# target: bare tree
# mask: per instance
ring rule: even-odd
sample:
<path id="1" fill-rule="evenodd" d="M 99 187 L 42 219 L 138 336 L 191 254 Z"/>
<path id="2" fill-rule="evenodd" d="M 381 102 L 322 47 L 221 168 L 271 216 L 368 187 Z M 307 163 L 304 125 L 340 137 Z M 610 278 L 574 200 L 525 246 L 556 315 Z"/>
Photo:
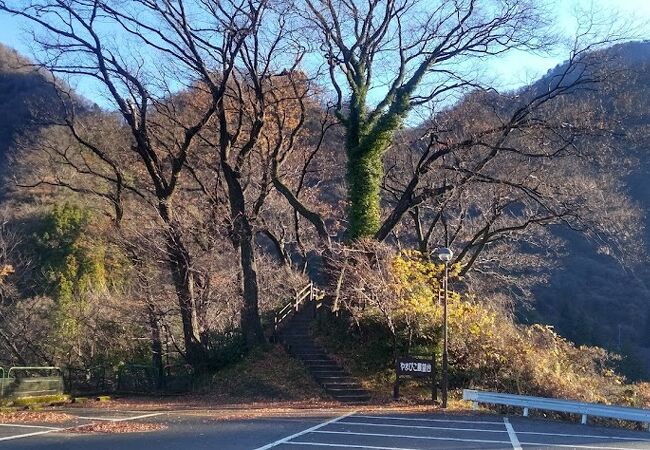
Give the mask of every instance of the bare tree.
<path id="1" fill-rule="evenodd" d="M 116 108 L 131 135 L 132 142 L 125 159 L 133 155 L 142 168 L 142 179 L 147 193 L 153 196 L 156 209 L 164 227 L 167 257 L 177 291 L 183 325 L 184 339 L 188 361 L 198 365 L 205 356 L 196 314 L 194 266 L 174 203 L 185 169 L 185 163 L 199 132 L 213 116 L 225 93 L 228 77 L 234 66 L 233 55 L 238 53 L 251 27 L 255 27 L 256 15 L 248 8 L 258 8 L 255 4 L 241 5 L 234 3 L 213 8 L 208 4 L 197 2 L 192 6 L 205 12 L 213 30 L 222 30 L 208 36 L 202 24 L 193 29 L 187 23 L 183 4 L 136 1 L 116 4 L 96 1 L 78 1 L 66 2 L 46 1 L 2 2 L 0 10 L 26 18 L 36 26 L 35 40 L 42 48 L 41 61 L 54 75 L 85 78 L 96 82 Z M 192 123 L 174 122 L 183 132 L 170 142 L 168 133 L 156 126 L 156 120 L 170 112 L 165 103 L 166 94 L 171 90 L 170 86 L 187 83 L 193 74 L 207 72 L 220 74 L 219 89 L 212 92 L 214 99 Z M 123 189 L 124 178 L 119 169 L 120 161 L 109 157 L 103 148 L 86 141 L 71 124 L 71 130 L 85 148 L 114 170 L 111 178 L 119 189 Z M 127 51 L 113 39 L 113 31 L 107 22 L 126 31 L 125 39 L 131 46 L 146 46 L 147 52 Z M 132 18 L 148 15 L 154 24 L 141 23 L 139 28 Z M 211 67 L 205 65 L 204 56 L 209 54 Z M 252 334 L 260 334 L 257 328 Z"/>
<path id="2" fill-rule="evenodd" d="M 467 67 L 473 59 L 499 54 L 512 49 L 541 49 L 549 44 L 543 11 L 528 1 L 439 1 L 432 3 L 416 1 L 387 0 L 365 3 L 354 1 L 306 0 L 303 13 L 319 37 L 318 45 L 320 56 L 328 68 L 330 79 L 336 98 L 336 114 L 346 131 L 345 146 L 347 157 L 348 237 L 352 239 L 376 236 L 381 225 L 380 186 L 384 168 L 384 155 L 391 145 L 395 132 L 401 128 L 408 114 L 417 106 L 447 98 L 479 83 Z"/>

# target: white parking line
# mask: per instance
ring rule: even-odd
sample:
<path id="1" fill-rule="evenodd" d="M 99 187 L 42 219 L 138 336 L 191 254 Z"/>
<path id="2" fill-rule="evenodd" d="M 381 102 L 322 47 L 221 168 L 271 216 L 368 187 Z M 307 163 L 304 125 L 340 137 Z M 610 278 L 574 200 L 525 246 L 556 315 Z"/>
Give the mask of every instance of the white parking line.
<path id="1" fill-rule="evenodd" d="M 301 436 L 319 429 L 330 424 L 335 423 L 340 420 L 350 416 L 356 413 L 356 411 L 353 411 L 322 423 L 315 426 L 294 434 L 281 439 L 256 449 L 254 450 L 266 450 L 277 446 L 281 444 L 287 443 L 292 439 Z"/>
<path id="2" fill-rule="evenodd" d="M 75 416 L 79 419 L 92 420 L 106 421 L 119 422 L 135 420 L 145 418 L 162 415 L 165 413 L 150 413 L 152 414 L 138 415 L 140 416 L 121 418 L 99 417 Z"/>
<path id="3" fill-rule="evenodd" d="M 356 448 L 374 450 L 419 450 L 419 449 L 399 447 L 389 447 L 373 446 L 361 445 L 339 444 L 319 443 L 307 442 L 296 441 L 292 442 L 288 442 L 285 444 L 298 445 L 315 446 L 319 446 L 343 448 Z"/>
<path id="4" fill-rule="evenodd" d="M 592 439 L 615 440 L 620 440 L 638 442 L 650 442 L 650 439 L 630 437 L 617 436 L 595 435 L 578 434 L 560 433 L 538 432 L 528 431 L 517 431 L 517 435 L 536 435 L 543 436 L 564 437 L 585 438 Z"/>
<path id="5" fill-rule="evenodd" d="M 345 421 L 341 421 L 336 424 L 339 425 L 353 425 L 357 426 L 380 427 L 405 428 L 410 429 L 420 429 L 433 430 L 454 431 L 477 432 L 494 433 L 508 433 L 508 430 L 498 430 L 488 429 L 468 428 L 446 427 L 415 425 L 382 424 L 374 423 L 355 422 Z"/>
<path id="6" fill-rule="evenodd" d="M 356 448 L 374 450 L 419 450 L 419 449 L 399 447 L 389 447 L 373 446 L 361 445 L 339 444 L 319 443 L 307 442 L 296 441 L 292 442 L 288 442 L 285 444 L 298 445 L 315 446 L 319 446 L 343 448 Z"/>
<path id="7" fill-rule="evenodd" d="M 24 428 L 31 428 L 50 429 L 55 430 L 62 429 L 59 427 L 42 426 L 30 425 L 18 424 L 14 424 L 8 423 L 10 424 L 4 424 L 0 423 L 0 427 Z"/>
<path id="8" fill-rule="evenodd" d="M 52 433 L 53 432 L 70 430 L 81 427 L 86 425 L 77 425 L 65 428 L 16 424 L 0 424 L 0 426 L 23 428 L 40 428 L 45 430 L 4 437 L 0 437 L 0 441 L 7 441 Z M 165 413 L 153 413 L 149 414 L 146 414 L 133 417 L 121 418 L 108 418 L 86 417 L 78 416 L 75 418 L 81 419 L 105 421 L 120 422 L 134 420 L 161 415 Z"/>
<path id="9" fill-rule="evenodd" d="M 75 427 L 58 428 L 54 428 L 50 430 L 40 431 L 35 431 L 34 433 L 16 434 L 12 436 L 8 436 L 6 437 L 0 438 L 0 442 L 3 441 L 12 441 L 16 439 L 20 439 L 32 436 L 39 436 L 43 434 L 48 434 L 53 433 L 57 431 L 63 431 L 70 430 L 78 427 L 74 426 Z"/>
<path id="10" fill-rule="evenodd" d="M 402 417 L 382 416 L 357 415 L 356 418 L 382 419 L 393 420 L 415 421 L 422 422 L 459 423 L 468 423 L 475 424 L 477 423 L 489 425 L 503 425 L 503 422 L 499 421 L 466 420 L 440 419 L 416 418 L 406 418 Z"/>
<path id="11" fill-rule="evenodd" d="M 434 436 L 422 436 L 404 435 L 396 434 L 374 433 L 348 432 L 317 430 L 312 433 L 360 436 L 383 437 L 408 439 L 421 440 L 449 441 L 460 442 L 480 443 L 497 444 L 510 444 L 510 441 L 489 440 L 483 439 L 469 439 Z"/>
<path id="12" fill-rule="evenodd" d="M 514 450 L 522 450 L 521 445 L 514 430 L 512 426 L 509 422 L 508 418 L 504 417 L 503 420 L 509 437 Z"/>
<path id="13" fill-rule="evenodd" d="M 557 447 L 560 448 L 583 449 L 608 450 L 631 450 L 631 447 L 615 447 L 592 445 L 563 444 L 559 444 L 553 443 L 554 444 L 535 442 L 521 442 L 522 445 L 529 446 L 540 446 L 546 448 L 553 448 Z"/>
<path id="14" fill-rule="evenodd" d="M 18 439 L 27 437 L 40 435 L 47 434 L 60 430 L 56 429 L 51 429 L 49 430 L 29 433 L 4 437 L 0 438 L 0 441 L 6 441 Z M 60 429 L 61 430 L 65 430 L 64 429 Z"/>

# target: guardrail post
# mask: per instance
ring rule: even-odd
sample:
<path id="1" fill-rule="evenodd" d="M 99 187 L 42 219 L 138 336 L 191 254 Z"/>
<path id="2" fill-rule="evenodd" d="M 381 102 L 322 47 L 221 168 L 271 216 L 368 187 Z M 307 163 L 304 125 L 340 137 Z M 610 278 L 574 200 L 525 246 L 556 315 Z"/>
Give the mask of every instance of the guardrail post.
<path id="1" fill-rule="evenodd" d="M 523 417 L 528 417 L 529 413 L 529 409 L 528 407 L 524 407 L 523 410 Z"/>
<path id="2" fill-rule="evenodd" d="M 586 425 L 587 423 L 587 415 L 585 414 L 583 414 L 581 418 L 581 424 Z"/>
<path id="3" fill-rule="evenodd" d="M 472 410 L 478 410 L 478 403 L 477 401 L 473 401 L 472 404 Z"/>
<path id="4" fill-rule="evenodd" d="M 275 315 L 274 316 L 273 335 L 273 339 L 276 343 L 278 340 L 278 318 L 277 314 Z"/>

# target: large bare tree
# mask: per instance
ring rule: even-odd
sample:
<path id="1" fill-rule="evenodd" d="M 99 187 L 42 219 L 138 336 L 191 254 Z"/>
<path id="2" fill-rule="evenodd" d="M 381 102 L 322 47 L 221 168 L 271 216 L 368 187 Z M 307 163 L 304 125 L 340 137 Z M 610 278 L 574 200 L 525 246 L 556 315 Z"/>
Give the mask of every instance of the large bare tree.
<path id="1" fill-rule="evenodd" d="M 54 75 L 86 80 L 104 93 L 110 103 L 119 113 L 131 136 L 131 146 L 123 149 L 126 155 L 114 155 L 84 137 L 71 120 L 67 122 L 73 135 L 102 162 L 112 170 L 106 179 L 114 182 L 117 204 L 120 194 L 127 186 L 122 169 L 125 160 L 142 166 L 138 182 L 146 194 L 153 197 L 153 202 L 163 226 L 166 255 L 176 288 L 183 325 L 186 356 L 191 363 L 198 364 L 206 357 L 196 313 L 195 276 L 194 264 L 174 201 L 185 178 L 187 160 L 201 131 L 215 114 L 223 102 L 229 80 L 244 42 L 259 25 L 259 11 L 264 2 L 229 2 L 225 3 L 132 1 L 128 2 L 74 1 L 39 1 L 25 2 L 1 2 L 0 10 L 28 19 L 34 26 L 34 39 L 40 47 L 39 59 Z M 192 84 L 197 77 L 211 78 L 211 101 L 189 121 L 182 120 L 168 100 L 170 93 Z M 252 316 L 243 313 L 242 325 L 252 344 L 262 339 L 258 313 L 254 308 Z M 201 22 L 190 20 L 198 15 L 202 17 Z"/>
<path id="2" fill-rule="evenodd" d="M 305 0 L 303 14 L 318 37 L 318 54 L 328 69 L 331 84 L 336 96 L 336 113 L 345 130 L 345 146 L 347 161 L 348 238 L 373 237 L 379 232 L 381 225 L 381 181 L 384 171 L 384 156 L 391 145 L 396 131 L 402 128 L 408 115 L 415 107 L 459 94 L 466 88 L 478 85 L 478 81 L 472 74 L 471 62 L 514 49 L 536 50 L 548 45 L 547 23 L 543 11 L 532 1 L 443 0 L 432 2 L 405 0 L 383 0 L 364 2 L 353 0 Z"/>

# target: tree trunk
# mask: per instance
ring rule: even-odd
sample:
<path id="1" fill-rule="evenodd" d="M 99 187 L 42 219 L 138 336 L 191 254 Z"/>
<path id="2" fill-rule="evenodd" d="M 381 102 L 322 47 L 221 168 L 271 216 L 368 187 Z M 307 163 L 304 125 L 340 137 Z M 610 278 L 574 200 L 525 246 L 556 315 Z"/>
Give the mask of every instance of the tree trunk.
<path id="1" fill-rule="evenodd" d="M 185 360 L 195 368 L 206 363 L 207 354 L 200 338 L 200 329 L 196 309 L 194 291 L 194 277 L 191 257 L 183 242 L 182 233 L 173 219 L 168 201 L 160 203 L 159 208 L 160 215 L 167 225 L 166 247 L 173 281 L 177 296 L 181 315 L 185 348 Z"/>
<path id="2" fill-rule="evenodd" d="M 380 201 L 380 187 L 384 171 L 382 157 L 383 152 L 376 149 L 372 151 L 356 149 L 349 152 L 347 167 L 347 186 L 349 205 L 347 238 L 353 240 L 364 237 L 373 237 L 379 229 L 381 216 Z"/>
<path id="3" fill-rule="evenodd" d="M 247 220 L 242 220 L 246 223 L 244 227 L 248 230 L 244 237 L 240 239 L 239 245 L 240 259 L 240 264 L 242 280 L 243 304 L 241 314 L 241 327 L 249 347 L 263 343 L 265 340 L 261 323 L 258 306 L 258 301 L 259 295 L 256 264 L 252 232 Z"/>
<path id="4" fill-rule="evenodd" d="M 151 331 L 151 340 L 152 362 L 155 376 L 156 388 L 158 391 L 164 387 L 164 370 L 160 325 L 154 311 L 153 306 L 149 305 L 148 311 L 149 313 L 149 319 Z"/>
<path id="5" fill-rule="evenodd" d="M 256 267 L 253 230 L 245 210 L 245 199 L 242 187 L 239 181 L 239 175 L 226 161 L 222 160 L 221 164 L 227 186 L 232 224 L 232 234 L 231 238 L 235 249 L 239 252 L 241 280 L 241 290 L 243 298 L 240 321 L 242 332 L 246 340 L 247 345 L 251 348 L 265 341 L 258 308 L 259 293 Z"/>

